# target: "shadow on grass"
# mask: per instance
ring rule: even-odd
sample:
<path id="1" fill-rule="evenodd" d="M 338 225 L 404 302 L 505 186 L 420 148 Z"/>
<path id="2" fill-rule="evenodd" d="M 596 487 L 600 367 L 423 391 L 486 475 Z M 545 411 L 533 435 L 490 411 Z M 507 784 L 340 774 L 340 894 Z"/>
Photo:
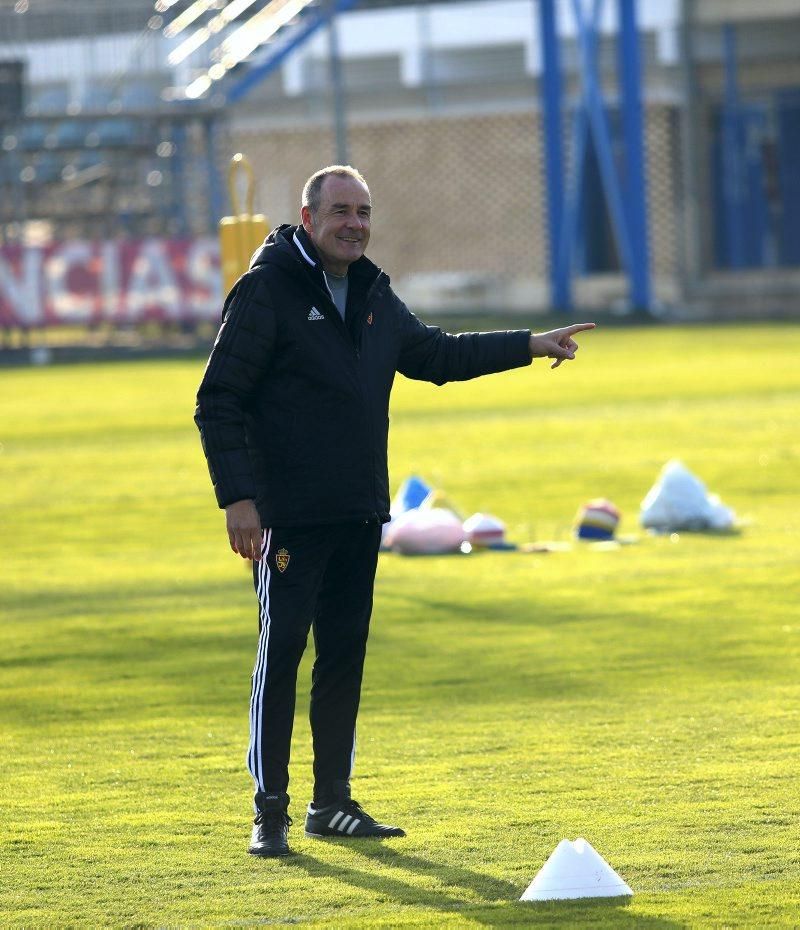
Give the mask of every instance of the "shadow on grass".
<path id="1" fill-rule="evenodd" d="M 627 913 L 630 898 L 552 902 L 522 902 L 518 900 L 522 890 L 512 883 L 460 867 L 401 852 L 379 843 L 327 840 L 328 844 L 343 845 L 367 859 L 365 870 L 333 864 L 308 854 L 296 853 L 284 861 L 287 868 L 302 870 L 315 879 L 333 879 L 374 894 L 379 900 L 411 907 L 423 907 L 445 913 L 461 912 L 479 924 L 492 927 L 534 923 L 538 926 L 638 928 L 646 930 L 676 930 L 684 925 L 674 921 Z M 399 868 L 438 883 L 442 890 L 434 890 L 375 872 L 376 865 Z M 462 897 L 458 889 L 469 891 L 469 898 Z"/>
<path id="2" fill-rule="evenodd" d="M 186 703 L 197 709 L 218 704 L 222 697 L 238 700 L 257 646 L 257 606 L 248 575 L 220 580 L 185 580 L 95 585 L 86 589 L 51 592 L 45 598 L 37 590 L 16 591 L 8 598 L 10 645 L 0 657 L 0 669 L 35 676 L 38 685 L 44 668 L 50 676 L 79 674 L 94 687 L 120 685 L 115 714 L 140 714 L 137 689 L 143 680 L 169 684 L 171 703 Z M 406 601 L 413 602 L 429 638 L 430 616 L 458 615 L 460 635 L 455 639 L 447 625 L 448 649 L 421 651 L 410 620 L 404 620 L 388 647 L 373 633 L 367 681 L 377 681 L 399 644 L 408 644 L 409 654 L 422 657 L 427 703 L 483 706 L 524 696 L 529 702 L 619 695 L 619 678 L 604 661 L 592 662 L 576 654 L 561 654 L 541 643 L 512 653 L 502 646 L 486 648 L 486 622 L 499 614 L 482 603 L 472 603 L 468 598 L 448 599 L 382 590 L 379 609 L 388 617 L 398 610 L 411 617 Z M 775 674 L 772 654 L 757 655 L 733 643 L 720 645 L 710 632 L 704 641 L 674 642 L 668 660 L 685 678 L 691 674 L 702 682 L 713 676 L 767 678 Z M 556 627 L 561 621 L 577 621 L 571 605 L 552 605 L 538 616 L 521 598 L 518 605 L 511 599 L 501 609 L 503 625 Z M 392 667 L 391 688 L 393 707 L 413 704 L 420 698 L 418 661 Z M 651 650 L 626 655 L 623 670 L 633 681 L 665 674 L 665 663 L 655 663 Z M 639 614 L 618 612 L 613 621 L 620 628 L 650 630 Z M 54 712 L 51 697 L 43 690 L 38 700 L 49 719 Z M 209 605 L 215 605 L 224 621 L 208 622 Z M 579 620 L 598 623 L 596 614 L 585 614 Z"/>
<path id="3" fill-rule="evenodd" d="M 363 856 L 372 862 L 400 868 L 422 875 L 430 876 L 446 887 L 458 886 L 471 890 L 478 897 L 487 902 L 517 898 L 519 894 L 517 887 L 514 883 L 502 880 L 448 863 L 442 863 L 415 855 L 408 854 L 381 843 L 370 842 L 355 844 L 351 843 L 347 848 Z M 348 843 L 345 839 L 337 842 Z"/>
<path id="4" fill-rule="evenodd" d="M 147 616 L 155 604 L 173 603 L 191 607 L 212 603 L 229 604 L 232 598 L 241 598 L 243 605 L 250 594 L 253 619 L 257 616 L 257 604 L 249 574 L 243 573 L 242 577 L 210 582 L 206 580 L 199 583 L 193 579 L 155 582 L 145 576 L 138 582 L 127 581 L 123 584 L 96 584 L 76 590 L 49 592 L 45 598 L 38 590 L 6 592 L 4 598 L 5 609 L 17 611 L 22 615 L 19 619 L 27 623 L 51 623 L 56 619 L 70 619 L 75 617 L 105 619 L 110 615 L 120 618 L 132 615 Z"/>

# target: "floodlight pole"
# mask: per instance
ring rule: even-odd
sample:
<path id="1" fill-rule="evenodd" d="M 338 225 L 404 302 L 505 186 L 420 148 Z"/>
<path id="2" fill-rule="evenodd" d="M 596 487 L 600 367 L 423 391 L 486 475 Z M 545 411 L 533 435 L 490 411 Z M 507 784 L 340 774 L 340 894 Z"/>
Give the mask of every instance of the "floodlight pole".
<path id="1" fill-rule="evenodd" d="M 169 141 L 173 147 L 171 158 L 171 168 L 173 179 L 180 179 L 178 183 L 172 183 L 173 203 L 167 208 L 178 218 L 178 235 L 186 237 L 189 233 L 189 226 L 187 218 L 187 197 L 184 192 L 186 173 L 186 126 L 182 120 L 176 120 L 172 123 Z M 212 181 L 209 186 L 210 191 L 214 182 Z M 212 162 L 211 169 L 216 174 Z"/>
<path id="2" fill-rule="evenodd" d="M 220 182 L 217 155 L 217 121 L 214 116 L 204 117 L 202 122 L 206 145 L 206 157 L 208 184 L 208 217 L 210 230 L 215 230 L 219 221 L 223 214 L 225 198 Z"/>
<path id="3" fill-rule="evenodd" d="M 636 19 L 636 0 L 618 0 L 618 32 L 617 45 L 620 89 L 620 105 L 624 143 L 626 173 L 624 198 L 631 251 L 631 297 L 634 310 L 649 310 L 651 305 L 650 280 L 649 270 L 650 264 L 646 203 L 647 197 L 644 164 L 643 126 L 641 96 L 641 70 L 639 48 L 639 36 Z"/>
<path id="4" fill-rule="evenodd" d="M 539 25 L 542 54 L 542 70 L 541 85 L 545 156 L 545 189 L 547 209 L 551 302 L 554 310 L 563 311 L 570 309 L 572 304 L 570 272 L 569 266 L 558 259 L 564 224 L 564 178 L 561 136 L 562 80 L 559 49 L 556 25 L 555 0 L 539 0 Z"/>
<path id="5" fill-rule="evenodd" d="M 337 163 L 344 165 L 349 164 L 347 129 L 346 102 L 338 35 L 337 20 L 336 0 L 327 0 L 328 35 L 329 45 L 329 63 L 333 100 Z"/>

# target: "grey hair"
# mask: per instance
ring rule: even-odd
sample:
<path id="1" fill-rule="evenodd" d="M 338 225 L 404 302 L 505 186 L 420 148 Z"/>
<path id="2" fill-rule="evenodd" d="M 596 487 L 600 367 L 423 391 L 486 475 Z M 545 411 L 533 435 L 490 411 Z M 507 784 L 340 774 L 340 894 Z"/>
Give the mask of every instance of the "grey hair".
<path id="1" fill-rule="evenodd" d="M 348 165 L 331 165 L 317 171 L 308 178 L 303 188 L 301 206 L 309 208 L 312 215 L 316 214 L 320 206 L 322 185 L 328 176 L 350 177 L 362 183 L 368 188 L 366 180 L 358 170 Z"/>

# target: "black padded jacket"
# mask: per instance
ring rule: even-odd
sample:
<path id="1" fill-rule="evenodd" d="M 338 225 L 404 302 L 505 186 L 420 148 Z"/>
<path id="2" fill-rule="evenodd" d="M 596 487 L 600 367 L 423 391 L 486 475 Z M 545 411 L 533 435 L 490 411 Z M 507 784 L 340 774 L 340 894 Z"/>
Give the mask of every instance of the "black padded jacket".
<path id="1" fill-rule="evenodd" d="M 318 255 L 302 227 L 282 225 L 273 231 L 226 299 L 221 326 L 200 385 L 195 416 L 220 508 L 243 499 L 255 499 L 263 527 L 390 519 L 387 453 L 389 399 L 395 373 L 438 384 L 529 365 L 529 330 L 451 335 L 419 321 L 392 291 L 388 276 L 364 256 L 350 266 L 345 324 L 326 285 Z"/>

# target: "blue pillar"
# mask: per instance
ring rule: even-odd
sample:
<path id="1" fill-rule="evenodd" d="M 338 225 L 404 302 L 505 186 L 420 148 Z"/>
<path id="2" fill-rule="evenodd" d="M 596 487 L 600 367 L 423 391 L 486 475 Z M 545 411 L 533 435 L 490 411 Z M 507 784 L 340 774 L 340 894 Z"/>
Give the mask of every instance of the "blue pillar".
<path id="1" fill-rule="evenodd" d="M 598 68 L 596 50 L 603 0 L 594 0 L 591 18 L 587 21 L 582 11 L 581 0 L 573 0 L 573 9 L 578 31 L 583 72 L 583 103 L 590 128 L 602 184 L 617 245 L 628 276 L 632 280 L 633 256 L 625 201 L 614 156 L 610 131 Z"/>
<path id="2" fill-rule="evenodd" d="M 729 24 L 723 27 L 724 100 L 722 115 L 722 149 L 721 153 L 723 177 L 723 209 L 727 234 L 727 265 L 732 268 L 741 268 L 745 266 L 745 239 L 743 202 L 745 195 L 744 187 L 741 119 L 738 83 L 736 38 L 735 27 Z"/>
<path id="3" fill-rule="evenodd" d="M 636 19 L 636 0 L 618 0 L 619 26 L 618 51 L 621 115 L 626 167 L 625 203 L 632 254 L 631 281 L 631 297 L 634 309 L 649 310 L 651 305 L 649 242 L 647 220 L 647 194 L 644 161 L 644 138 L 641 97 L 641 69 L 639 51 L 639 36 Z"/>
<path id="4" fill-rule="evenodd" d="M 552 306 L 557 310 L 569 310 L 572 304 L 569 262 L 559 261 L 559 253 L 562 241 L 564 197 L 564 179 L 562 154 L 561 121 L 562 82 L 556 22 L 555 0 L 539 0 L 539 23 L 542 54 L 542 69 L 541 84 L 545 154 L 545 179 L 547 206 L 549 257 L 549 274 Z"/>

